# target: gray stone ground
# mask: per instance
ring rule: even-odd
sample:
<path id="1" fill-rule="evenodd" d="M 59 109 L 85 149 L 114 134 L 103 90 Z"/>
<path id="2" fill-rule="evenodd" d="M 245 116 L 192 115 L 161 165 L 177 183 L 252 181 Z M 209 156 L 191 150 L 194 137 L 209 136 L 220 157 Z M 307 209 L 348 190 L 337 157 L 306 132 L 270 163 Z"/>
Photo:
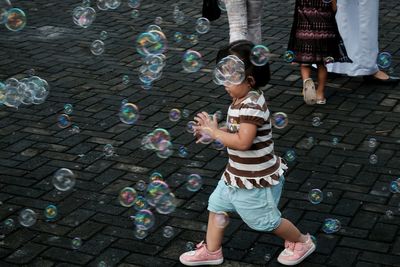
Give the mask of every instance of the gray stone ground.
<path id="1" fill-rule="evenodd" d="M 139 18 L 133 20 L 126 2 L 116 11 L 99 11 L 95 22 L 89 29 L 81 29 L 72 23 L 71 11 L 80 1 L 14 1 L 14 6 L 23 8 L 28 16 L 28 26 L 20 32 L 9 32 L 2 26 L 0 30 L 0 80 L 25 77 L 28 69 L 35 69 L 37 75 L 47 80 L 51 87 L 50 96 L 44 104 L 18 108 L 0 107 L 0 221 L 1 225 L 0 266 L 97 266 L 102 259 L 110 266 L 179 266 L 178 257 L 185 249 L 186 241 L 198 242 L 204 238 L 207 218 L 207 200 L 217 182 L 226 162 L 226 154 L 204 145 L 194 145 L 194 139 L 184 129 L 189 117 L 173 123 L 167 119 L 170 108 L 188 109 L 192 116 L 199 111 L 226 111 L 229 100 L 223 89 L 212 83 L 210 74 L 217 48 L 229 41 L 226 13 L 212 25 L 212 31 L 201 36 L 197 45 L 191 45 L 186 41 L 176 45 L 171 39 L 176 29 L 188 35 L 194 32 L 194 19 L 201 16 L 201 1 L 143 0 Z M 282 130 L 275 130 L 276 152 L 282 156 L 287 149 L 294 149 L 299 157 L 291 164 L 280 205 L 284 217 L 291 219 L 301 230 L 315 235 L 319 244 L 316 251 L 301 266 L 400 266 L 400 195 L 389 192 L 389 182 L 400 176 L 400 86 L 369 85 L 360 78 L 330 77 L 327 89 L 329 103 L 324 106 L 305 106 L 300 95 L 301 82 L 298 67 L 284 62 L 281 55 L 285 50 L 292 20 L 293 1 L 268 0 L 264 6 L 263 33 L 265 42 L 274 54 L 272 61 L 272 80 L 265 90 L 271 111 L 283 111 L 289 115 L 290 125 Z M 180 202 L 176 211 L 168 215 L 156 214 L 156 224 L 147 238 L 138 241 L 133 234 L 133 224 L 129 217 L 134 211 L 119 205 L 117 196 L 120 189 L 141 179 L 148 180 L 148 175 L 156 170 L 162 173 Z M 284 243 L 271 234 L 256 232 L 245 226 L 238 216 L 232 215 L 224 240 L 225 266 L 277 266 L 276 258 Z M 162 28 L 170 42 L 164 74 L 151 91 L 142 90 L 137 77 L 139 63 L 133 40 L 157 17 L 163 16 Z M 400 7 L 397 0 L 381 0 L 380 19 L 380 49 L 392 52 L 394 73 L 400 74 Z M 177 153 L 167 159 L 159 159 L 153 152 L 141 150 L 140 139 L 156 127 L 163 127 L 170 131 L 175 149 L 184 144 L 189 150 L 189 158 L 180 158 Z M 51 184 L 52 174 L 61 167 L 71 168 L 79 177 L 74 190 L 63 193 L 57 192 Z M 206 65 L 199 73 L 189 74 L 183 72 L 180 65 L 181 52 L 192 46 L 203 54 Z M 140 121 L 132 126 L 122 124 L 116 114 L 123 98 L 140 106 Z M 78 135 L 57 127 L 56 119 L 66 102 L 74 105 L 72 119 L 82 130 Z M 96 57 L 89 52 L 89 44 L 98 37 L 103 29 L 109 33 L 104 54 Z M 40 218 L 34 226 L 27 228 L 18 225 L 18 214 L 24 208 L 32 208 Z M 185 174 L 198 173 L 204 177 L 204 185 L 198 193 L 185 190 Z M 342 228 L 338 233 L 327 235 L 321 231 L 322 222 L 327 216 L 341 220 Z M 188 18 L 184 26 L 174 25 L 172 18 L 173 6 L 178 2 Z M 306 200 L 311 188 L 321 188 L 326 196 L 322 204 L 314 205 Z M 50 203 L 57 205 L 60 213 L 55 222 L 45 222 L 43 209 Z M 103 146 L 108 143 L 115 145 L 118 156 L 106 158 L 102 155 Z M 162 236 L 162 228 L 167 225 L 174 227 L 175 235 L 169 239 Z M 76 251 L 71 248 L 71 239 L 79 236 L 83 241 L 82 247 Z M 321 117 L 322 125 L 314 128 L 310 122 L 315 115 Z M 17 222 L 13 229 L 6 228 L 3 223 L 10 217 Z M 378 139 L 378 147 L 370 149 L 367 144 L 369 137 Z M 132 81 L 128 86 L 122 85 L 121 76 L 128 73 Z M 367 158 L 374 153 L 378 156 L 378 163 L 372 166 Z M 307 141 L 310 136 L 316 140 L 315 146 L 308 146 Z M 337 145 L 331 144 L 334 137 L 340 139 Z M 270 255 L 271 261 L 265 261 L 265 255 Z"/>

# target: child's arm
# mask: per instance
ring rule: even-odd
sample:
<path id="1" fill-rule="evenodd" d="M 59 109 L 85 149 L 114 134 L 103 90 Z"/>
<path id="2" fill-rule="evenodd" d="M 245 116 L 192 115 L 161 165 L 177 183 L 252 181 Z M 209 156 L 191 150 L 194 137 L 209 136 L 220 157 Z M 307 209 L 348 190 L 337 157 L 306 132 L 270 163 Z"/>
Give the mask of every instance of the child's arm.
<path id="1" fill-rule="evenodd" d="M 196 126 L 196 131 L 200 132 L 204 132 L 211 135 L 212 139 L 217 139 L 223 143 L 227 147 L 232 149 L 241 150 L 248 150 L 251 146 L 256 135 L 257 131 L 257 127 L 255 124 L 247 123 L 241 123 L 239 132 L 235 133 L 228 133 L 226 127 L 219 129 L 216 119 L 211 120 L 207 113 L 203 112 L 204 113 L 199 113 L 195 119 L 198 122 L 199 126 Z"/>

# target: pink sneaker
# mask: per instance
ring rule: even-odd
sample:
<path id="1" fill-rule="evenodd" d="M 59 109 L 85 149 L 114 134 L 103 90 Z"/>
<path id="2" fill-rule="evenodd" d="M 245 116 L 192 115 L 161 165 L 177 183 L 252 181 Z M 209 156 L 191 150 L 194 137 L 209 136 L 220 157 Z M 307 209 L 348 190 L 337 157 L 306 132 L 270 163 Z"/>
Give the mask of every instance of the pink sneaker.
<path id="1" fill-rule="evenodd" d="M 315 251 L 316 247 L 309 234 L 307 234 L 307 240 L 305 243 L 299 242 L 294 243 L 294 242 L 285 241 L 285 250 L 282 251 L 278 257 L 278 262 L 284 265 L 295 265 L 300 263 L 301 262 L 308 256 L 313 252 Z"/>
<path id="2" fill-rule="evenodd" d="M 203 241 L 196 245 L 196 250 L 191 251 L 183 253 L 180 257 L 179 259 L 181 263 L 188 266 L 211 265 L 217 265 L 222 264 L 223 260 L 222 247 L 218 250 L 214 252 L 211 252 L 207 250 L 206 244 Z"/>

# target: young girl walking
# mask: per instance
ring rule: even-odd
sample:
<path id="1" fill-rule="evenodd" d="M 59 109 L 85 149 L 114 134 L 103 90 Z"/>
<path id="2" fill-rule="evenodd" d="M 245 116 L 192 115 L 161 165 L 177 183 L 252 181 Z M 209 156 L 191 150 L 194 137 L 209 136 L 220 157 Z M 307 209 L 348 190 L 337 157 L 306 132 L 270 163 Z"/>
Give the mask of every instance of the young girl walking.
<path id="1" fill-rule="evenodd" d="M 269 65 L 255 66 L 250 61 L 251 49 L 255 46 L 251 41 L 239 40 L 220 50 L 217 57 L 217 61 L 229 55 L 237 56 L 244 63 L 245 75 L 244 81 L 238 85 L 225 84 L 225 89 L 232 98 L 232 103 L 227 111 L 227 128 L 218 128 L 217 118 L 211 118 L 205 111 L 196 115 L 197 126 L 195 128 L 197 133 L 206 132 L 209 136 L 222 142 L 227 148 L 229 159 L 227 166 L 217 186 L 209 199 L 208 207 L 209 213 L 206 241 L 198 244 L 196 250 L 187 252 L 180 256 L 180 262 L 187 266 L 210 265 L 217 265 L 223 262 L 222 244 L 224 229 L 219 226 L 216 220 L 218 215 L 222 212 L 237 212 L 245 223 L 253 230 L 271 232 L 285 240 L 285 249 L 279 254 L 278 261 L 283 264 L 290 265 L 298 264 L 315 250 L 316 246 L 313 242 L 309 234 L 302 234 L 289 220 L 282 218 L 278 206 L 284 181 L 283 174 L 287 167 L 280 157 L 274 155 L 274 144 L 272 140 L 272 131 L 270 114 L 263 94 L 258 88 L 266 85 L 270 78 L 270 72 Z"/>
<path id="2" fill-rule="evenodd" d="M 288 46 L 288 50 L 294 52 L 294 62 L 300 63 L 301 74 L 303 82 L 303 93 L 304 101 L 308 104 L 325 104 L 326 102 L 324 91 L 327 78 L 327 70 L 325 65 L 334 62 L 352 62 L 348 57 L 342 40 L 338 30 L 335 18 L 336 4 L 336 0 L 329 1 L 317 0 L 296 0 L 295 7 L 294 18 Z M 311 64 L 317 64 L 318 87 L 316 91 L 313 80 L 311 78 Z"/>

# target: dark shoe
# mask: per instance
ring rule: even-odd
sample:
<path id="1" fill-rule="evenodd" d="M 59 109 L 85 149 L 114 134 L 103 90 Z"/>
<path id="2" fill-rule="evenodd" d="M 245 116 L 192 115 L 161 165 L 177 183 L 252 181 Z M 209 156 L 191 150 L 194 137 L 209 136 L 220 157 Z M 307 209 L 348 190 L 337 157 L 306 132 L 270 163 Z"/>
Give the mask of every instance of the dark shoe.
<path id="1" fill-rule="evenodd" d="M 377 78 L 373 75 L 368 75 L 370 76 L 365 76 L 363 77 L 365 81 L 376 83 L 387 84 L 395 84 L 400 82 L 400 77 L 391 76 L 390 75 L 388 79 L 381 79 Z"/>

